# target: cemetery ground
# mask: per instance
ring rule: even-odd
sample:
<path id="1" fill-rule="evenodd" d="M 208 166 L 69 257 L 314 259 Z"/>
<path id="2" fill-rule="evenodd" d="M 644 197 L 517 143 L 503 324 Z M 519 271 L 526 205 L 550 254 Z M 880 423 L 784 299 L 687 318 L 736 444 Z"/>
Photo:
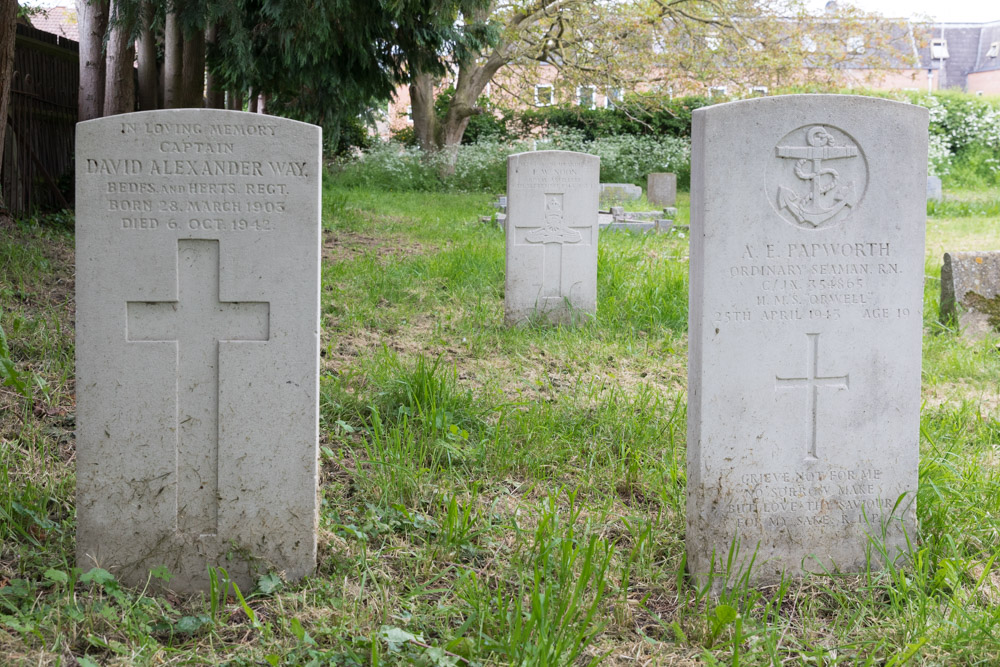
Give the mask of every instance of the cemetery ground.
<path id="1" fill-rule="evenodd" d="M 151 664 L 529 664 L 875 664 L 998 664 L 1000 654 L 1000 351 L 997 338 L 971 343 L 937 322 L 940 262 L 943 251 L 996 249 L 1000 201 L 983 192 L 955 192 L 928 217 L 918 533 L 907 560 L 859 574 L 828 573 L 754 589 L 732 571 L 717 600 L 684 576 L 687 241 L 679 231 L 657 236 L 600 233 L 597 320 L 577 328 L 503 326 L 503 233 L 476 220 L 490 211 L 490 196 L 343 189 L 327 178 L 323 209 L 320 543 L 318 572 L 299 584 L 283 583 L 280 571 L 263 575 L 253 590 L 233 591 L 220 568 L 209 595 L 182 597 L 154 592 L 171 574 L 155 570 L 147 590 L 125 589 L 106 570 L 74 567 L 73 223 L 67 216 L 9 224 L 0 230 L 0 361 L 7 383 L 0 388 L 0 662 L 10 664 L 114 665 Z M 875 530 L 869 542 L 873 561 L 882 546 Z M 679 223 L 686 223 L 687 197 L 681 195 Z"/>

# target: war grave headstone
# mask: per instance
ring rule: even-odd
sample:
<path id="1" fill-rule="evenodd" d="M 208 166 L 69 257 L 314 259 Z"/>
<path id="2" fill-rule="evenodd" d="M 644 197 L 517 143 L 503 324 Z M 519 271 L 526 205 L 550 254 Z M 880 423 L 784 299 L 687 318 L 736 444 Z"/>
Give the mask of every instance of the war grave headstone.
<path id="1" fill-rule="evenodd" d="M 991 332 L 996 333 L 1000 330 L 1000 251 L 983 252 L 965 252 L 945 253 L 941 273 L 940 317 L 943 322 L 957 321 L 962 334 L 970 338 L 982 338 Z"/>
<path id="2" fill-rule="evenodd" d="M 537 315 L 552 323 L 572 323 L 596 312 L 597 284 L 598 199 L 599 157 L 564 151 L 538 151 L 513 155 L 508 158 L 508 217 L 505 229 L 506 249 L 505 318 L 509 324 L 521 324 Z"/>
<path id="3" fill-rule="evenodd" d="M 676 205 L 676 174 L 672 173 L 650 173 L 647 178 L 647 199 L 651 205 L 662 207 L 672 207 Z"/>
<path id="4" fill-rule="evenodd" d="M 922 289 L 924 269 L 924 206 L 928 113 L 918 106 L 856 96 L 794 95 L 740 101 L 696 110 L 693 125 L 690 276 L 687 555 L 689 571 L 700 579 L 724 567 L 732 545 L 738 545 L 737 567 L 746 568 L 754 557 L 750 581 L 765 582 L 810 571 L 856 571 L 864 568 L 870 539 L 882 540 L 891 559 L 906 549 L 906 535 L 915 536 L 920 394 Z"/>
<path id="5" fill-rule="evenodd" d="M 252 587 L 257 574 L 273 569 L 294 580 L 314 570 L 318 519 L 317 492 L 320 203 L 320 128 L 287 119 L 232 111 L 191 109 L 133 113 L 84 122 L 77 126 L 77 541 L 77 559 L 81 567 L 101 566 L 129 584 L 144 585 L 152 568 L 165 567 L 173 576 L 165 586 L 179 592 L 208 590 L 208 566 L 223 566 L 241 587 Z"/>

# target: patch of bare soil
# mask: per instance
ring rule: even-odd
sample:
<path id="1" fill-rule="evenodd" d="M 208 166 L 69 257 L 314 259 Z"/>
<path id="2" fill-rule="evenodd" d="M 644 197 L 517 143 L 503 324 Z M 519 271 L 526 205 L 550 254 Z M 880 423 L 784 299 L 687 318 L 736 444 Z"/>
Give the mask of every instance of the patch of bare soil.
<path id="1" fill-rule="evenodd" d="M 393 259 L 432 252 L 436 248 L 412 240 L 389 236 L 371 236 L 343 230 L 325 230 L 323 234 L 322 257 L 324 262 L 335 263 L 346 261 L 368 254 L 374 255 L 381 263 Z"/>
<path id="2" fill-rule="evenodd" d="M 997 415 L 1000 410 L 1000 385 L 992 384 L 973 384 L 965 382 L 942 383 L 931 387 L 923 387 L 922 396 L 926 408 L 935 408 L 943 406 L 957 407 L 964 403 L 970 403 L 978 406 L 982 414 Z"/>

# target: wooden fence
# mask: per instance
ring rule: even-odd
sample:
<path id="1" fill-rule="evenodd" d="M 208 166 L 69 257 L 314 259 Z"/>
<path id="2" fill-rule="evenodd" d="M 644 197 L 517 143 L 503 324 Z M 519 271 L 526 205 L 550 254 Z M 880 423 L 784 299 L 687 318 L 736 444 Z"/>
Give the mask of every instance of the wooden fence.
<path id="1" fill-rule="evenodd" d="M 79 76 L 79 48 L 76 42 L 19 23 L 16 34 L 15 59 L 0 180 L 6 206 L 15 214 L 26 214 L 38 210 L 56 210 L 70 207 L 73 194 L 73 162 Z"/>

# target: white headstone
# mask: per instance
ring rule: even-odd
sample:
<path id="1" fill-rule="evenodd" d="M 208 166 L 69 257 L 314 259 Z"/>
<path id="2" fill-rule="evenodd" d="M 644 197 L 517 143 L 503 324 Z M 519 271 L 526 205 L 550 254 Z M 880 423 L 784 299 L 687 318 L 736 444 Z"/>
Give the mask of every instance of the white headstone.
<path id="1" fill-rule="evenodd" d="M 857 96 L 797 95 L 746 100 L 696 110 L 693 125 L 689 378 L 687 564 L 698 577 L 724 567 L 731 545 L 738 539 L 741 568 L 755 558 L 751 579 L 760 583 L 808 571 L 864 569 L 868 552 L 879 566 L 871 541 L 883 541 L 891 558 L 906 549 L 906 535 L 914 538 L 918 459 L 925 215 L 923 192 L 926 173 L 928 113 L 919 106 Z"/>
<path id="2" fill-rule="evenodd" d="M 599 158 L 592 155 L 562 151 L 539 151 L 513 155 L 508 158 L 508 221 L 506 231 L 505 319 L 510 324 L 520 324 L 537 315 L 553 323 L 577 322 L 596 312 L 597 270 Z"/>
<path id="3" fill-rule="evenodd" d="M 281 118 L 232 111 L 191 109 L 124 114 L 77 125 L 77 458 L 78 563 L 83 567 L 102 566 L 129 584 L 144 585 L 151 569 L 162 565 L 174 576 L 166 586 L 179 592 L 208 588 L 207 566 L 224 566 L 241 587 L 251 587 L 257 574 L 274 569 L 293 579 L 313 571 L 316 556 L 318 403 L 320 128 Z"/>

